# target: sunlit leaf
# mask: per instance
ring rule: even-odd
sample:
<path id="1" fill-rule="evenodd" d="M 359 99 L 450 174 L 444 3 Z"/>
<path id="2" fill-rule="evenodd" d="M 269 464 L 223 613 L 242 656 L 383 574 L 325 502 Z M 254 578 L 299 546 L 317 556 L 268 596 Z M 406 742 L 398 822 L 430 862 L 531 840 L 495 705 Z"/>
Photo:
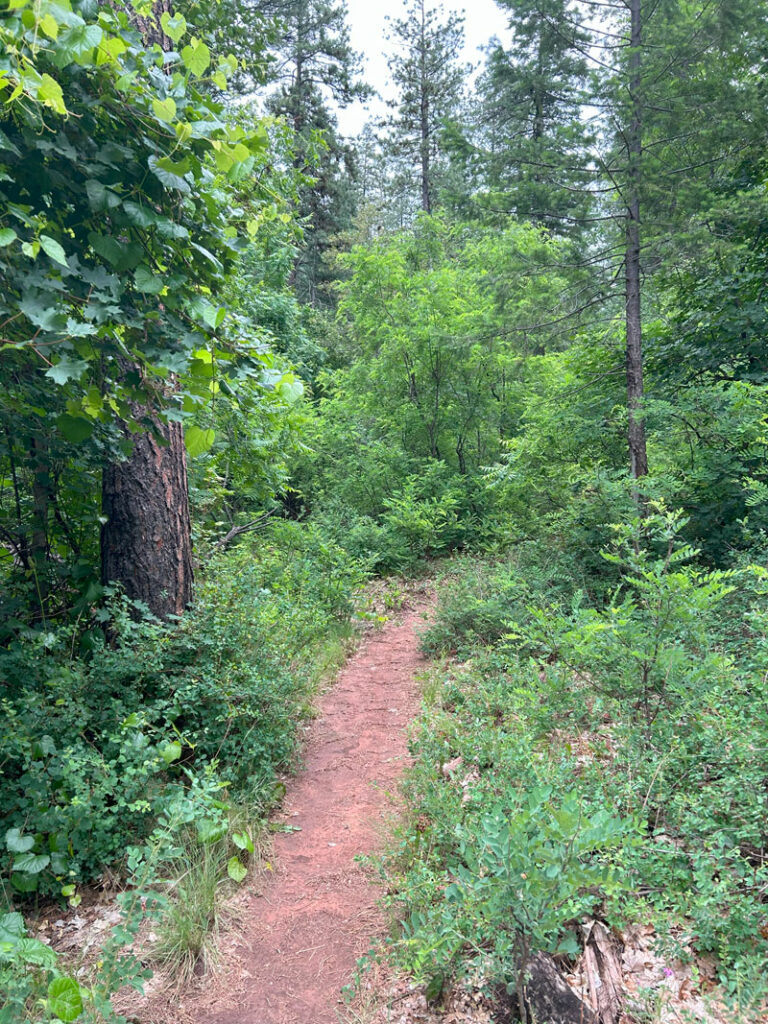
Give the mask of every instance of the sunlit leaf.
<path id="1" fill-rule="evenodd" d="M 237 856 L 234 856 L 229 859 L 227 866 L 227 873 L 230 878 L 237 883 L 241 883 L 247 875 L 247 869 L 242 863 Z"/>
<path id="2" fill-rule="evenodd" d="M 215 431 L 211 429 L 203 429 L 196 426 L 190 426 L 185 432 L 185 443 L 187 451 L 190 457 L 195 457 L 209 451 L 213 444 L 215 439 Z"/>
<path id="3" fill-rule="evenodd" d="M 48 1004 L 51 1011 L 59 1020 L 68 1024 L 75 1021 L 83 1011 L 83 1002 L 80 987 L 76 980 L 70 977 L 61 977 L 53 980 L 48 987 Z"/>

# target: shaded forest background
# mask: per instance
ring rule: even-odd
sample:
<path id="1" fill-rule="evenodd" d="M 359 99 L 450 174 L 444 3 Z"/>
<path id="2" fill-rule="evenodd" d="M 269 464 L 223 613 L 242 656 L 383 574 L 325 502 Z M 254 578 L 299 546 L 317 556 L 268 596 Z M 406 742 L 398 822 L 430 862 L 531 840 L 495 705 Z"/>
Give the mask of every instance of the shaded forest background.
<path id="1" fill-rule="evenodd" d="M 122 950 L 148 907 L 166 920 L 177 897 L 157 880 L 217 850 L 211 872 L 245 878 L 257 825 L 281 794 L 274 775 L 291 763 L 314 684 L 340 656 L 353 618 L 376 615 L 359 602 L 360 587 L 373 577 L 416 573 L 443 557 L 450 582 L 424 646 L 472 666 L 430 709 L 411 797 L 431 825 L 409 836 L 388 868 L 403 933 L 394 954 L 435 992 L 478 962 L 520 994 L 535 950 L 578 955 L 577 919 L 598 905 L 605 921 L 652 919 L 669 947 L 715 958 L 717 982 L 739 1012 L 751 1013 L 766 997 L 766 530 L 768 523 L 766 380 L 766 11 L 763 2 L 503 0 L 512 42 L 490 40 L 481 69 L 461 64 L 462 18 L 414 0 L 390 24 L 391 111 L 352 140 L 339 133 L 337 109 L 370 95 L 339 6 L 318 0 L 98 4 L 93 0 L 12 0 L 0 21 L 0 374 L 0 738 L 2 889 L 0 976 L 11 994 L 7 1021 L 41 998 L 43 1019 L 110 1019 L 110 993 L 144 972 Z M 122 880 L 126 926 L 112 938 L 101 979 L 83 985 L 26 934 L 22 915 L 41 899 L 76 900 L 107 868 Z M 460 755 L 482 773 L 483 800 L 457 802 L 425 765 Z M 574 772 L 574 728 L 611 753 Z M 180 959 L 200 957 L 216 899 L 213 895 Z M 513 859 L 540 866 L 522 893 L 508 879 Z"/>

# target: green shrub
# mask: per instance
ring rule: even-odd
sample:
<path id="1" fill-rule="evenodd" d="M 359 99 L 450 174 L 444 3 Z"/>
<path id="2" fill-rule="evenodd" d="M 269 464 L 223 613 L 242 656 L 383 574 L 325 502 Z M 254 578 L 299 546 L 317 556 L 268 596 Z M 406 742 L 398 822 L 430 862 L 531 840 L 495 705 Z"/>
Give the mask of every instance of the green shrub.
<path id="1" fill-rule="evenodd" d="M 765 894 L 768 889 L 768 731 L 764 680 L 768 665 L 765 569 L 724 573 L 702 569 L 681 536 L 685 518 L 656 505 L 642 521 L 619 527 L 606 565 L 619 584 L 594 602 L 584 590 L 571 595 L 545 545 L 531 546 L 506 563 L 460 563 L 455 594 L 445 594 L 427 641 L 443 647 L 464 645 L 473 658 L 465 667 L 436 671 L 427 691 L 431 703 L 412 741 L 415 760 L 406 788 L 413 811 L 401 840 L 386 863 L 393 907 L 406 926 L 393 945 L 402 963 L 438 988 L 440 979 L 478 964 L 505 982 L 524 959 L 525 947 L 552 949 L 568 920 L 597 912 L 611 923 L 652 922 L 668 955 L 714 954 L 724 989 L 733 1004 L 749 1014 L 768 997 Z M 596 839 L 576 865 L 554 873 L 559 812 L 571 808 L 573 850 Z M 579 871 L 598 871 L 607 858 L 620 864 L 625 885 L 579 885 Z M 506 864 L 525 876 L 515 888 L 505 882 Z M 503 633 L 496 601 L 507 580 Z M 535 900 L 549 900 L 555 917 Z"/>
<path id="2" fill-rule="evenodd" d="M 0 653 L 2 683 L 0 834 L 2 875 L 15 893 L 57 893 L 71 882 L 96 877 L 106 865 L 121 863 L 126 845 L 146 837 L 167 804 L 169 789 L 216 766 L 219 778 L 258 807 L 270 802 L 275 771 L 289 764 L 295 749 L 297 724 L 307 711 L 315 651 L 348 620 L 361 576 L 346 552 L 311 528 L 279 522 L 252 550 L 244 546 L 210 561 L 193 609 L 172 625 L 134 620 L 129 605 L 119 597 L 96 614 L 109 624 L 109 639 L 98 629 L 88 630 L 88 654 L 79 657 L 79 636 L 71 628 L 28 633 Z"/>
<path id="3" fill-rule="evenodd" d="M 512 560 L 495 563 L 475 558 L 467 557 L 458 560 L 447 572 L 439 591 L 437 608 L 433 620 L 422 636 L 422 650 L 427 654 L 454 654 L 461 659 L 470 657 L 478 646 L 494 645 L 506 634 L 510 620 L 523 613 L 522 602 L 530 598 L 530 589 Z"/>

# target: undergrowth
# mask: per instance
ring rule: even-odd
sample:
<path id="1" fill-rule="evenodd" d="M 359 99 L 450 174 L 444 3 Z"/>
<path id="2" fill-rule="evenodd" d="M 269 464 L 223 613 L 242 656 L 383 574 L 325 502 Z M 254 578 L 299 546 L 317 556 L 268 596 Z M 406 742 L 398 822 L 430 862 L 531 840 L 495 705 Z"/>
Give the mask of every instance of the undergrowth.
<path id="1" fill-rule="evenodd" d="M 83 627 L 25 631 L 0 654 L 2 717 L 0 728 L 0 894 L 7 912 L 0 940 L 0 978 L 16 992 L 2 1023 L 25 1019 L 25 1008 L 42 999 L 54 1020 L 63 1003 L 49 1000 L 48 987 L 65 969 L 24 934 L 23 921 L 14 914 L 46 899 L 78 905 L 81 886 L 99 877 L 107 867 L 135 893 L 138 877 L 160 906 L 152 958 L 180 978 L 209 963 L 227 892 L 244 878 L 259 849 L 260 822 L 285 790 L 277 776 L 296 763 L 301 724 L 312 715 L 313 693 L 341 662 L 351 636 L 354 605 L 363 576 L 347 554 L 307 525 L 276 523 L 257 545 L 211 556 L 199 584 L 194 608 L 176 623 L 158 624 L 117 594 Z M 102 977 L 94 982 L 93 992 L 111 988 Z M 79 999 L 86 1008 L 95 1006 L 93 995 Z"/>
<path id="2" fill-rule="evenodd" d="M 439 662 L 425 690 L 426 706 L 413 738 L 415 761 L 407 780 L 408 821 L 383 864 L 395 926 L 392 948 L 396 961 L 438 995 L 446 981 L 470 973 L 520 993 L 531 953 L 541 949 L 571 961 L 581 949 L 579 924 L 595 916 L 619 928 L 630 922 L 652 922 L 660 946 L 669 957 L 714 956 L 724 997 L 736 1011 L 755 1019 L 768 996 L 768 859 L 768 749 L 764 570 L 712 571 L 698 566 L 695 551 L 680 540 L 683 518 L 657 505 L 644 520 L 615 529 L 615 543 L 603 553 L 614 585 L 604 586 L 600 600 L 564 585 L 548 550 L 531 572 L 531 552 L 492 565 L 466 558 L 450 567 L 452 585 L 442 588 L 436 619 L 423 638 L 427 651 L 456 652 L 463 661 Z"/>

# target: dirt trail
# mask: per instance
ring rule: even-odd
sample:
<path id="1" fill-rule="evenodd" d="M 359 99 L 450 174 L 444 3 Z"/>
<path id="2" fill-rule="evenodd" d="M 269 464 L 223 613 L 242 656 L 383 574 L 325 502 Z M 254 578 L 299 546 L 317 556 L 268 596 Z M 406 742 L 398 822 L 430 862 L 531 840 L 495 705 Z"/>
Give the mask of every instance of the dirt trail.
<path id="1" fill-rule="evenodd" d="M 426 666 L 415 635 L 428 603 L 420 598 L 377 633 L 366 638 L 320 703 L 320 715 L 311 728 L 303 771 L 289 787 L 282 814 L 286 822 L 302 830 L 276 836 L 273 864 L 277 874 L 260 895 L 250 895 L 243 910 L 248 914 L 233 967 L 204 998 L 183 1001 L 182 1017 L 212 1024 L 338 1024 L 341 988 L 351 980 L 357 960 L 384 931 L 385 923 L 376 903 L 380 893 L 353 858 L 375 851 L 381 842 L 381 823 L 391 809 L 397 783 L 407 761 L 406 726 L 418 708 L 416 674 Z"/>

